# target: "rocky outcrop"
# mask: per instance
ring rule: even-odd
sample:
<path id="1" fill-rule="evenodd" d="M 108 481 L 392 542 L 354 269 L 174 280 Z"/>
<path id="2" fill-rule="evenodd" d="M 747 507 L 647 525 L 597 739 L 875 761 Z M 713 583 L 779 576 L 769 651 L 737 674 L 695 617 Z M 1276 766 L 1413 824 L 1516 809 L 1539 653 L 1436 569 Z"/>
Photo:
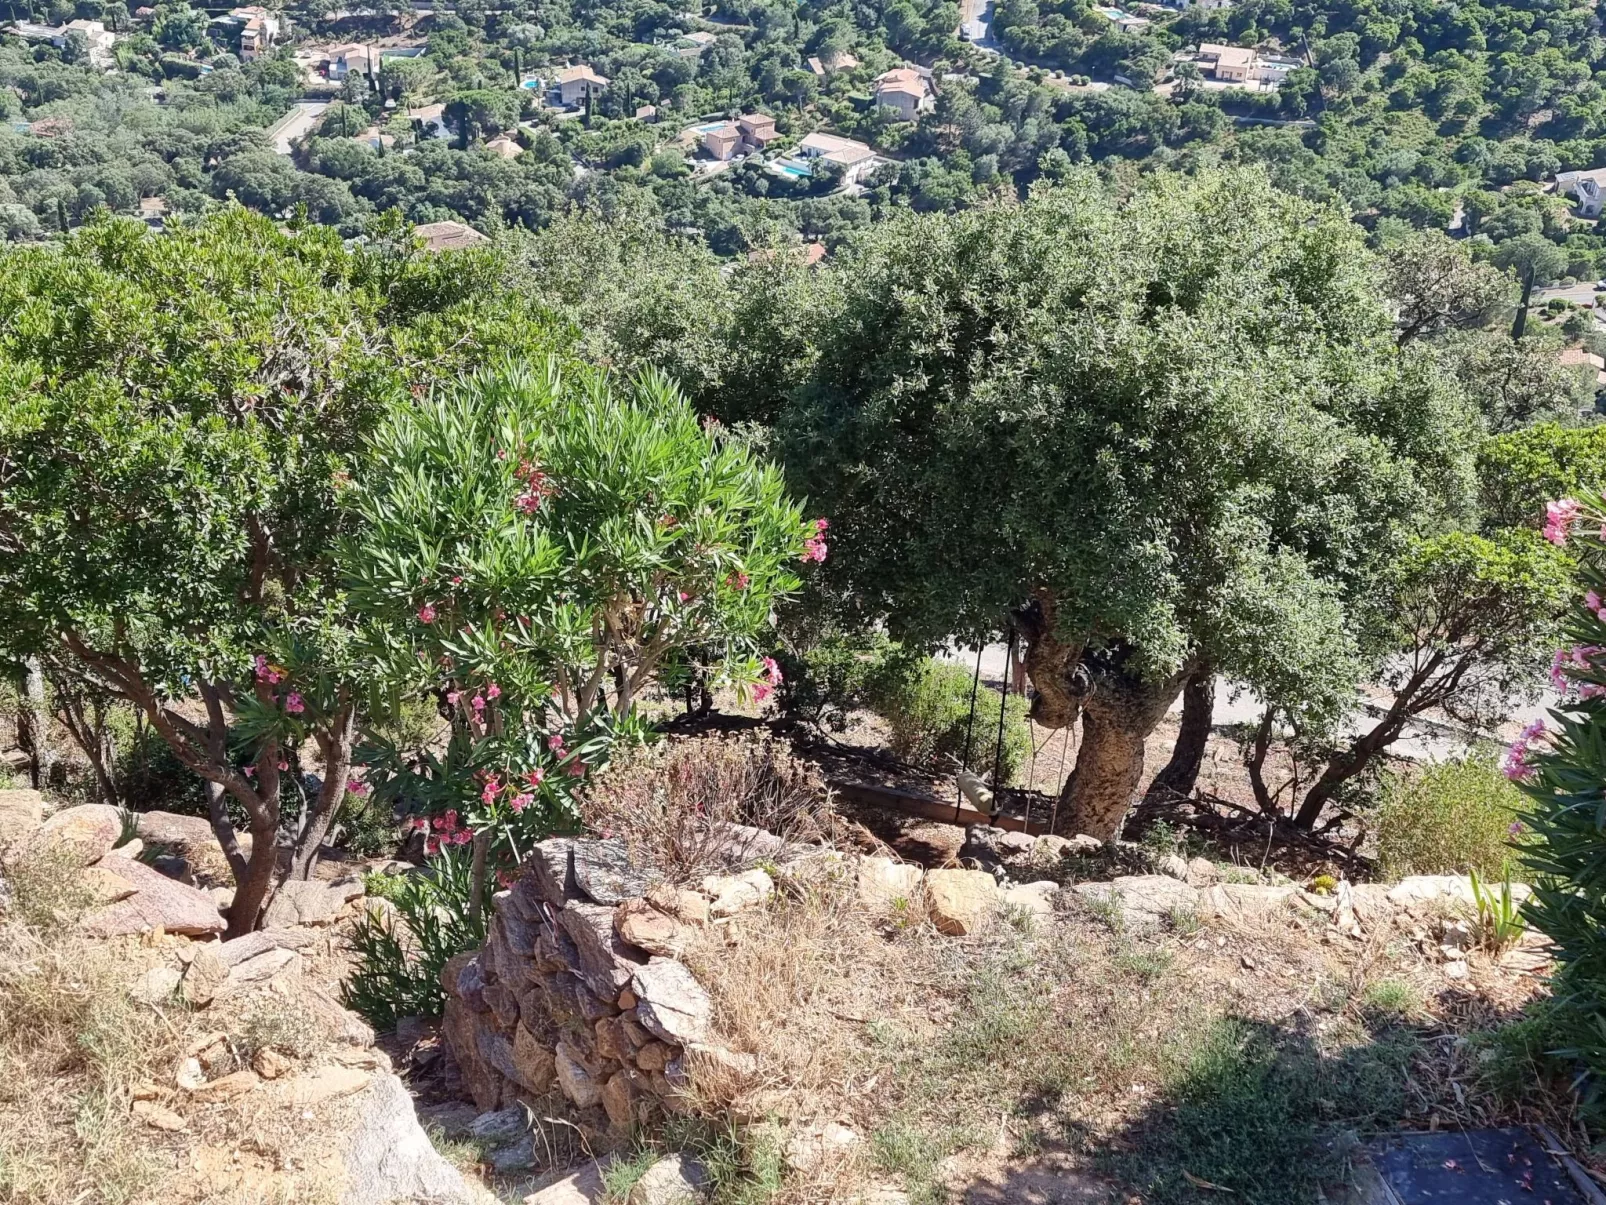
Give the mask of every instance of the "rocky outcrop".
<path id="1" fill-rule="evenodd" d="M 688 1051 L 701 1065 L 727 1072 L 744 1057 L 712 1045 L 712 1000 L 676 956 L 691 932 L 716 912 L 727 915 L 762 902 L 775 888 L 764 871 L 711 878 L 702 891 L 648 886 L 621 842 L 555 838 L 539 844 L 514 886 L 498 895 L 487 943 L 481 951 L 451 959 L 442 975 L 448 999 L 442 1033 L 477 1108 L 492 1112 L 556 1089 L 598 1126 L 621 1132 L 663 1113 L 689 1109 Z"/>
<path id="2" fill-rule="evenodd" d="M 0 791 L 0 852 L 28 837 L 40 827 L 43 821 L 43 804 L 40 792 L 28 789 Z"/>
<path id="3" fill-rule="evenodd" d="M 346 1184 L 340 1205 L 390 1205 L 396 1201 L 423 1202 L 435 1205 L 469 1205 L 480 1198 L 466 1184 L 461 1174 L 438 1153 L 415 1116 L 412 1099 L 401 1081 L 393 1074 L 384 1073 L 374 1076 L 368 1086 L 356 1128 L 349 1135 L 343 1156 Z"/>
<path id="4" fill-rule="evenodd" d="M 159 929 L 168 933 L 199 937 L 223 933 L 226 924 L 209 894 L 164 876 L 147 865 L 112 854 L 100 857 L 92 869 L 99 872 L 95 880 L 104 887 L 119 880 L 132 889 L 128 895 L 86 914 L 81 926 L 90 936 L 109 937 L 150 932 Z"/>
<path id="5" fill-rule="evenodd" d="M 61 865 L 64 869 L 88 867 L 110 852 L 122 834 L 122 819 L 115 808 L 100 803 L 68 808 L 53 814 L 21 842 L 17 854 L 20 859 Z"/>

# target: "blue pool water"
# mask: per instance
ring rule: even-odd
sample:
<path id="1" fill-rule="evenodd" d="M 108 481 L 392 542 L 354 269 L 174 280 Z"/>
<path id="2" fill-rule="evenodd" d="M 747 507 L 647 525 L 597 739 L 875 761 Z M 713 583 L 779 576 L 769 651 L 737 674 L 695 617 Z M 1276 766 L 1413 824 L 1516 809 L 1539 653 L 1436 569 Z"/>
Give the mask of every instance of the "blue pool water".
<path id="1" fill-rule="evenodd" d="M 806 178 L 811 174 L 807 166 L 801 164 L 785 162 L 775 164 L 777 171 L 794 178 Z"/>

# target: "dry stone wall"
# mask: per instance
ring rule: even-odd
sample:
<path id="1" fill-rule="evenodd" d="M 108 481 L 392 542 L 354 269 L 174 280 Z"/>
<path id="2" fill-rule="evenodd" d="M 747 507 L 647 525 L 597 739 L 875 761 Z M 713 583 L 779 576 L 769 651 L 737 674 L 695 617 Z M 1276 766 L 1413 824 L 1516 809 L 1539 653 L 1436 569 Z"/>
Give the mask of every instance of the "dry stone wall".
<path id="1" fill-rule="evenodd" d="M 689 929 L 764 901 L 775 887 L 763 869 L 706 879 L 700 891 L 650 884 L 617 840 L 556 837 L 540 844 L 515 885 L 498 895 L 486 946 L 450 961 L 442 975 L 448 998 L 442 1035 L 478 1108 L 489 1111 L 557 1090 L 581 1111 L 600 1111 L 615 1131 L 650 1122 L 665 1113 L 688 1111 L 691 1074 L 702 1067 L 721 1073 L 729 1082 L 753 1071 L 751 1058 L 725 1049 L 713 1042 L 711 998 L 677 956 Z"/>

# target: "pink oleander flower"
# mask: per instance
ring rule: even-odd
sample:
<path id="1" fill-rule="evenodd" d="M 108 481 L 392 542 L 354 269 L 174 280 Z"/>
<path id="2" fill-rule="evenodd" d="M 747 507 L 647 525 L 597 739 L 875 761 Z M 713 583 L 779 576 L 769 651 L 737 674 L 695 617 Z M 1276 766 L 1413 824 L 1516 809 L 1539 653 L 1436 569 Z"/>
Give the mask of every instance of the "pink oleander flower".
<path id="1" fill-rule="evenodd" d="M 679 602 L 683 604 L 689 601 L 693 596 L 684 591 L 677 591 L 677 597 Z"/>
<path id="2" fill-rule="evenodd" d="M 488 686 L 485 692 L 487 698 L 493 701 L 499 698 L 502 692 L 498 684 L 491 682 Z"/>
<path id="3" fill-rule="evenodd" d="M 486 706 L 486 700 L 481 696 L 477 694 L 471 700 L 471 706 L 477 715 L 483 713 Z"/>
<path id="4" fill-rule="evenodd" d="M 727 578 L 727 584 L 737 591 L 745 590 L 748 586 L 751 580 L 748 574 L 744 572 L 738 572 L 731 575 Z"/>
<path id="5" fill-rule="evenodd" d="M 773 688 L 767 683 L 760 682 L 753 687 L 753 696 L 755 701 L 762 703 L 773 693 Z"/>
<path id="6" fill-rule="evenodd" d="M 443 815 L 443 819 L 448 830 L 454 830 L 458 827 L 459 821 L 458 812 L 454 809 L 448 809 Z"/>
<path id="7" fill-rule="evenodd" d="M 525 777 L 526 783 L 533 788 L 537 787 L 544 781 L 545 775 L 545 769 L 538 767 L 529 772 Z"/>
<path id="8" fill-rule="evenodd" d="M 265 655 L 260 653 L 255 655 L 253 661 L 256 675 L 258 679 L 265 679 L 269 671 L 269 664 Z"/>
<path id="9" fill-rule="evenodd" d="M 823 518 L 819 518 L 814 521 L 814 529 L 817 535 L 821 535 L 828 530 L 830 525 L 828 520 Z"/>
<path id="10" fill-rule="evenodd" d="M 522 811 L 533 803 L 535 798 L 533 794 L 526 792 L 514 796 L 510 801 L 510 805 L 516 813 L 522 813 Z"/>
<path id="11" fill-rule="evenodd" d="M 1557 547 L 1565 545 L 1569 531 L 1581 508 L 1581 504 L 1576 499 L 1564 498 L 1548 503 L 1546 509 L 1546 519 L 1543 530 L 1543 537 Z"/>
<path id="12" fill-rule="evenodd" d="M 467 829 L 463 829 L 456 832 L 451 839 L 452 843 L 459 846 L 467 844 L 472 840 L 472 833 Z"/>
<path id="13" fill-rule="evenodd" d="M 445 697 L 449 705 L 454 707 L 457 706 L 461 698 L 461 691 L 456 690 L 448 691 Z"/>
<path id="14" fill-rule="evenodd" d="M 277 764 L 277 769 L 282 772 L 288 770 L 289 766 L 288 762 L 284 760 L 280 760 Z"/>
<path id="15" fill-rule="evenodd" d="M 774 658 L 766 656 L 761 660 L 761 671 L 765 678 L 771 686 L 778 686 L 782 681 L 782 672 Z"/>
<path id="16" fill-rule="evenodd" d="M 576 759 L 568 768 L 568 773 L 574 777 L 582 777 L 588 772 L 588 766 L 584 761 Z"/>
<path id="17" fill-rule="evenodd" d="M 248 777 L 254 777 L 256 773 L 256 767 L 253 765 L 246 765 L 242 767 L 243 773 Z"/>
<path id="18" fill-rule="evenodd" d="M 482 790 L 481 797 L 482 802 L 487 806 L 493 804 L 500 791 L 500 787 L 496 780 L 492 779 Z"/>
<path id="19" fill-rule="evenodd" d="M 804 541 L 804 551 L 800 559 L 806 563 L 823 563 L 827 556 L 827 544 L 824 539 L 817 536 Z"/>
<path id="20" fill-rule="evenodd" d="M 431 624 L 436 620 L 437 616 L 436 608 L 432 604 L 426 603 L 417 611 L 417 616 L 420 621 L 425 624 Z"/>
<path id="21" fill-rule="evenodd" d="M 353 780 L 348 783 L 347 792 L 356 796 L 361 796 L 367 794 L 370 789 L 369 785 L 365 782 L 361 780 Z"/>
<path id="22" fill-rule="evenodd" d="M 304 702 L 299 693 L 291 692 L 286 696 L 284 705 L 286 712 L 290 714 L 301 714 L 304 710 Z"/>
<path id="23" fill-rule="evenodd" d="M 424 848 L 427 856 L 433 856 L 439 853 L 441 846 L 441 840 L 434 836 L 426 837 Z"/>
<path id="24" fill-rule="evenodd" d="M 546 744 L 548 749 L 557 752 L 562 750 L 564 746 L 564 737 L 560 734 L 554 734 L 547 737 Z"/>

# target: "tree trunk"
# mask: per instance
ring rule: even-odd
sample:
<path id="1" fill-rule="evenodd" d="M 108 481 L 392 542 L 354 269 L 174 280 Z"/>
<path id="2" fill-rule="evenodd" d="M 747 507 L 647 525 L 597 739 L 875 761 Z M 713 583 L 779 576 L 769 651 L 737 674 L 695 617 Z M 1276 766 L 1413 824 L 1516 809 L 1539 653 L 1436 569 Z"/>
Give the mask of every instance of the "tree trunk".
<path id="1" fill-rule="evenodd" d="M 315 866 L 323 842 L 345 798 L 349 781 L 355 729 L 354 715 L 349 703 L 332 726 L 329 735 L 317 734 L 316 738 L 323 762 L 322 784 L 293 849 L 289 878 L 307 881 Z"/>
<path id="2" fill-rule="evenodd" d="M 1064 833 L 1089 835 L 1105 841 L 1118 837 L 1143 771 L 1145 741 L 1176 698 L 1189 671 L 1185 671 L 1154 683 L 1140 683 L 1116 673 L 1099 677 L 1082 704 L 1083 734 L 1074 769 L 1062 793 L 1060 830 Z"/>
<path id="3" fill-rule="evenodd" d="M 263 909 L 274 888 L 277 857 L 277 821 L 268 824 L 253 823 L 251 827 L 252 847 L 243 874 L 237 873 L 234 900 L 227 912 L 228 923 L 223 940 L 230 940 L 248 934 L 256 928 Z"/>
<path id="4" fill-rule="evenodd" d="M 1056 631 L 1055 598 L 1049 590 L 1039 589 L 1031 604 L 1013 613 L 1016 629 L 1025 641 L 1024 666 L 1036 691 L 1028 714 L 1035 723 L 1048 728 L 1068 728 L 1075 724 L 1089 687 L 1089 676 L 1080 663 L 1084 646 L 1080 639 L 1068 644 L 1062 641 Z"/>
<path id="5" fill-rule="evenodd" d="M 1354 741 L 1348 749 L 1330 761 L 1322 775 L 1306 794 L 1294 818 L 1295 825 L 1306 830 L 1313 829 L 1323 810 L 1344 784 L 1361 774 L 1381 751 L 1397 739 L 1409 714 L 1397 704 L 1377 725 Z"/>
<path id="6" fill-rule="evenodd" d="M 1186 797 L 1193 791 L 1206 751 L 1212 728 L 1214 696 L 1214 672 L 1206 665 L 1189 678 L 1183 689 L 1183 709 L 1177 740 L 1170 760 L 1159 772 L 1151 783 L 1146 794 L 1146 800 L 1159 801 L 1175 797 Z"/>
<path id="7" fill-rule="evenodd" d="M 1520 340 L 1524 335 L 1532 291 L 1534 284 L 1534 278 L 1532 274 L 1527 274 L 1523 277 L 1521 298 L 1515 317 L 1512 333 L 1512 340 Z"/>

